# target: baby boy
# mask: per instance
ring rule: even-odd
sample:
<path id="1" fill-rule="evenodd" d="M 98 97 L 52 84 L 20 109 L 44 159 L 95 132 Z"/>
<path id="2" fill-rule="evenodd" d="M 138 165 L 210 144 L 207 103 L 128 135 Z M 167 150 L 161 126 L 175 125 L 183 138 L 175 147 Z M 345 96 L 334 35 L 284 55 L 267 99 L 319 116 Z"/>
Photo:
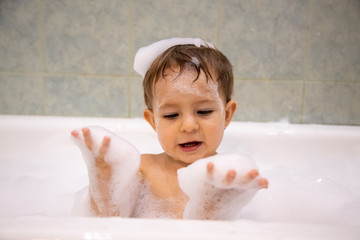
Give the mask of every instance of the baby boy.
<path id="1" fill-rule="evenodd" d="M 159 154 L 139 154 L 133 146 L 119 137 L 103 129 L 91 127 L 73 131 L 72 134 L 80 148 L 86 161 L 89 173 L 89 187 L 85 189 L 81 204 L 85 206 L 91 215 L 101 216 L 186 218 L 191 219 L 232 219 L 237 217 L 240 210 L 260 188 L 267 188 L 268 183 L 266 179 L 260 177 L 255 165 L 249 158 L 242 156 L 217 154 L 217 150 L 222 140 L 224 131 L 231 121 L 236 109 L 236 102 L 231 99 L 233 88 L 233 78 L 232 67 L 228 59 L 211 44 L 198 39 L 178 38 L 160 41 L 139 50 L 135 58 L 134 68 L 144 77 L 143 84 L 146 107 L 144 117 L 157 134 L 160 144 L 164 151 Z"/>

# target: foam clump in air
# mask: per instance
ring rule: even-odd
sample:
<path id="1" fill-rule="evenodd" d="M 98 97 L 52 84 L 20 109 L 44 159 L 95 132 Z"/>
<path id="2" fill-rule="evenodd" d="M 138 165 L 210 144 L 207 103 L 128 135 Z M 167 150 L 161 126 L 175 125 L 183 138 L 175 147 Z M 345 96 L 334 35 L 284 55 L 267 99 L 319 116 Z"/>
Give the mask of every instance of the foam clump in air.
<path id="1" fill-rule="evenodd" d="M 134 63 L 134 68 L 137 73 L 144 77 L 146 73 L 155 59 L 165 51 L 169 48 L 173 46 L 178 45 L 192 44 L 198 47 L 203 46 L 209 47 L 211 48 L 215 48 L 213 44 L 205 41 L 199 38 L 169 38 L 171 39 L 166 39 L 158 41 L 154 43 L 145 47 L 140 48 L 137 52 L 135 56 Z"/>
<path id="2" fill-rule="evenodd" d="M 237 219 L 241 210 L 252 198 L 259 189 L 267 186 L 267 182 L 262 184 L 259 176 L 255 162 L 250 158 L 244 155 L 228 154 L 217 154 L 217 155 L 199 160 L 185 168 L 179 169 L 178 174 L 179 184 L 181 188 L 190 199 L 185 208 L 184 214 L 184 218 L 193 219 L 223 219 L 228 220 Z M 229 170 L 236 173 L 232 181 L 227 181 Z"/>
<path id="3" fill-rule="evenodd" d="M 99 171 L 96 166 L 98 164 L 97 159 L 100 154 L 104 154 L 104 160 L 107 165 L 111 167 L 111 177 L 109 181 L 109 193 L 112 207 L 111 211 L 117 213 L 123 217 L 130 217 L 134 208 L 139 189 L 138 184 L 137 174 L 140 162 L 140 154 L 134 146 L 124 139 L 101 127 L 88 127 L 91 137 L 91 142 L 87 141 L 82 133 L 82 130 L 76 130 L 72 132 L 73 138 L 75 142 L 79 147 L 81 151 L 88 170 L 89 184 L 90 188 L 86 188 L 77 194 L 73 212 L 77 215 L 92 215 L 89 206 L 89 192 L 100 209 L 105 208 L 102 199 L 102 195 L 98 187 L 98 180 L 97 175 Z M 102 145 L 105 136 L 110 138 L 110 143 L 106 151 L 101 152 Z"/>

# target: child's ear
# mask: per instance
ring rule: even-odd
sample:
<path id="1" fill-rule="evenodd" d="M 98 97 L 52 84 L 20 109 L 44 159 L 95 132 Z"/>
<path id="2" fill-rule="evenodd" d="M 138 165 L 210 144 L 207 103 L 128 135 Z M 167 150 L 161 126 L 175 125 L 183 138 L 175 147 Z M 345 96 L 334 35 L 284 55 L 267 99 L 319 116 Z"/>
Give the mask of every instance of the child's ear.
<path id="1" fill-rule="evenodd" d="M 236 110 L 237 105 L 235 101 L 232 100 L 228 102 L 225 107 L 225 127 L 227 127 L 230 123 L 233 117 Z"/>
<path id="2" fill-rule="evenodd" d="M 154 117 L 153 111 L 147 108 L 146 110 L 145 108 L 143 115 L 146 121 L 150 124 L 152 128 L 156 131 L 156 129 Z"/>

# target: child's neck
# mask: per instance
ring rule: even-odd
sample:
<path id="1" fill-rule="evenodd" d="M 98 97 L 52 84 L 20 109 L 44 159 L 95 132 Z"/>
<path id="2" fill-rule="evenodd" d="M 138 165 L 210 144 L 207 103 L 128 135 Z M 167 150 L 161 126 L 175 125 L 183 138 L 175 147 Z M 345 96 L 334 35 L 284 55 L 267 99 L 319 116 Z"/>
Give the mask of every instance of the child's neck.
<path id="1" fill-rule="evenodd" d="M 161 158 L 163 159 L 163 163 L 165 168 L 171 171 L 176 171 L 181 168 L 186 167 L 190 164 L 188 163 L 186 163 L 180 160 L 178 160 L 170 156 L 166 153 L 165 152 L 161 154 Z"/>

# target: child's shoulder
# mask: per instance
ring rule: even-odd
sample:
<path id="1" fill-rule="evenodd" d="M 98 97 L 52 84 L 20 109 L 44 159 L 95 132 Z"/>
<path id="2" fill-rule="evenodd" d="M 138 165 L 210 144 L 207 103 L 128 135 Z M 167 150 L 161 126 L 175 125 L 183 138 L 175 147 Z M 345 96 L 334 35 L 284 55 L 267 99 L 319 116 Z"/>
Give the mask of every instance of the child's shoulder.
<path id="1" fill-rule="evenodd" d="M 150 154 L 146 153 L 148 154 L 141 154 L 141 164 L 147 164 L 151 162 L 155 161 L 160 158 L 159 154 Z"/>
<path id="2" fill-rule="evenodd" d="M 160 154 L 141 154 L 140 165 L 140 169 L 139 167 L 140 172 L 144 173 L 145 172 L 150 169 L 156 167 L 159 163 L 159 161 L 161 158 Z"/>

